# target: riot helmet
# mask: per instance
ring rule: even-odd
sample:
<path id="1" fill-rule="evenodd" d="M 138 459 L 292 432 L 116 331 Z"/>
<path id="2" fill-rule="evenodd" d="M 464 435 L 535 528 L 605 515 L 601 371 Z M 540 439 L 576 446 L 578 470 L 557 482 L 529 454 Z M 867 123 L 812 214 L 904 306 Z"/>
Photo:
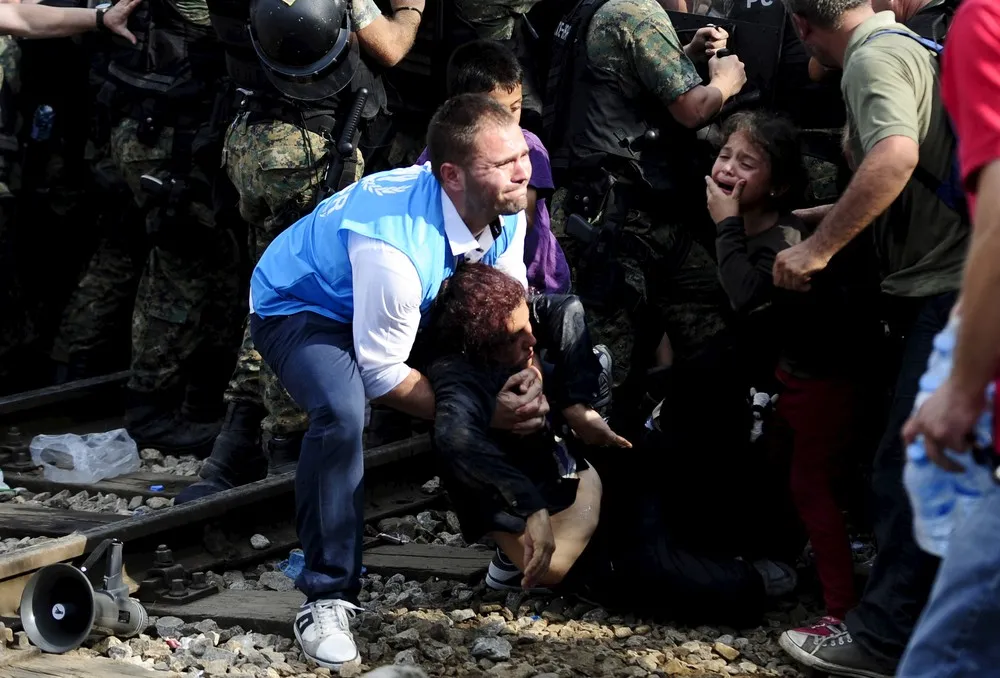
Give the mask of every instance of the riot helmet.
<path id="1" fill-rule="evenodd" d="M 249 29 L 252 43 L 268 79 L 283 94 L 297 100 L 316 101 L 335 95 L 351 81 L 359 65 L 359 47 L 352 33 L 353 26 L 348 2 L 344 0 L 251 0 Z"/>

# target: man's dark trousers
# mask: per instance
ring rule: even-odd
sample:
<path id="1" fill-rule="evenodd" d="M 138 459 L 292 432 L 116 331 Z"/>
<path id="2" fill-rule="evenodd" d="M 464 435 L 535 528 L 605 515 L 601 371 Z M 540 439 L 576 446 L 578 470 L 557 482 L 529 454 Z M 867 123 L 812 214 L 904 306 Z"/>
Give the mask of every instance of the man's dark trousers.
<path id="1" fill-rule="evenodd" d="M 366 397 L 353 346 L 352 326 L 308 311 L 286 316 L 262 317 L 251 315 L 251 334 L 257 349 L 296 402 L 309 413 L 309 427 L 303 439 L 296 477 L 296 510 L 297 532 L 304 551 L 305 565 L 295 584 L 312 602 L 318 599 L 344 599 L 355 603 L 360 584 L 364 505 L 364 471 L 362 439 Z"/>
<path id="2" fill-rule="evenodd" d="M 894 672 L 929 595 L 940 560 L 918 548 L 914 538 L 912 509 L 903 482 L 905 453 L 900 430 L 912 412 L 921 377 L 926 370 L 935 335 L 946 326 L 949 314 L 957 298 L 957 292 L 949 292 L 922 299 L 889 298 L 887 307 L 890 330 L 903 339 L 901 360 L 886 429 L 874 458 L 872 480 L 875 533 L 878 551 L 871 575 L 859 605 L 847 615 L 846 623 L 853 639 L 888 673 Z"/>

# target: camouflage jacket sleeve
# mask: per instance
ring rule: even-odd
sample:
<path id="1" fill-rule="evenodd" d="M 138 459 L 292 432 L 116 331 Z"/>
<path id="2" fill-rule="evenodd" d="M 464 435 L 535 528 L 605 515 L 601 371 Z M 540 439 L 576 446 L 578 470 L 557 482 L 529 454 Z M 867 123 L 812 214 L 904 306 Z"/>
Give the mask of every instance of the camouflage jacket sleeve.
<path id="1" fill-rule="evenodd" d="M 472 25 L 480 39 L 503 40 L 508 40 L 512 38 L 515 20 L 518 15 L 527 14 L 539 0 L 455 0 L 454 4 L 455 10 L 465 21 Z"/>
<path id="2" fill-rule="evenodd" d="M 701 79 L 693 64 L 684 52 L 677 34 L 666 12 L 658 11 L 652 13 L 638 24 L 628 45 L 637 74 L 646 89 L 651 92 L 667 105 L 672 104 L 675 100 L 701 83 Z"/>
<path id="3" fill-rule="evenodd" d="M 372 23 L 377 17 L 381 16 L 381 12 L 374 0 L 352 0 L 352 15 L 355 31 L 363 29 Z"/>

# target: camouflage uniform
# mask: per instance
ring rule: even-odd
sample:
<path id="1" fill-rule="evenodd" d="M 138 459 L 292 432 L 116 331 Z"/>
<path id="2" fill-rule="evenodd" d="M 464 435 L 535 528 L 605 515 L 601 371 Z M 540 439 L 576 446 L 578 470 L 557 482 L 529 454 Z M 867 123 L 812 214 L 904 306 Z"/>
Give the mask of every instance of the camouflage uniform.
<path id="1" fill-rule="evenodd" d="M 699 226 L 684 222 L 684 215 L 671 219 L 672 209 L 647 209 L 630 204 L 623 228 L 623 237 L 638 243 L 648 255 L 640 258 L 629 253 L 637 248 L 618 251 L 616 259 L 629 292 L 627 301 L 606 312 L 588 311 L 595 343 L 604 343 L 611 348 L 615 361 L 615 383 L 620 384 L 631 368 L 635 336 L 633 323 L 641 317 L 669 337 L 676 360 L 689 358 L 726 329 L 727 306 L 713 257 L 703 244 L 685 234 L 704 235 L 703 241 L 709 242 L 713 233 L 694 233 Z M 586 39 L 586 54 L 592 68 L 614 74 L 623 107 L 633 107 L 653 95 L 664 107 L 702 82 L 683 50 L 667 15 L 655 0 L 610 0 L 594 13 Z M 557 191 L 552 200 L 552 228 L 570 261 L 575 264 L 584 252 L 581 243 L 566 234 L 565 190 Z M 663 195 L 665 204 L 686 200 L 703 201 L 703 191 L 695 196 Z"/>
<path id="2" fill-rule="evenodd" d="M 455 0 L 455 10 L 457 15 L 474 30 L 478 38 L 498 41 L 510 49 L 517 57 L 523 67 L 522 90 L 522 126 L 536 131 L 541 121 L 542 105 L 536 70 L 541 56 L 533 51 L 532 44 L 519 20 L 520 15 L 525 15 L 541 0 Z"/>
<path id="3" fill-rule="evenodd" d="M 0 36 L 0 89 L 7 88 L 13 97 L 20 89 L 20 63 L 21 51 L 16 39 L 11 36 Z M 5 129 L 13 130 L 13 120 L 17 115 L 16 111 L 3 110 L 0 114 Z M 0 198 L 12 195 L 8 183 L 10 178 L 6 176 L 10 171 L 11 167 L 4 167 L 4 177 L 0 184 Z M 0 158 L 0 162 L 7 164 L 7 158 Z"/>
<path id="4" fill-rule="evenodd" d="M 93 356 L 110 357 L 115 351 L 117 328 L 124 329 L 134 306 L 143 260 L 125 239 L 113 234 L 102 240 L 84 275 L 63 312 L 59 330 L 52 353 L 57 362 L 68 363 Z"/>
<path id="5" fill-rule="evenodd" d="M 51 355 L 57 362 L 71 364 L 96 360 L 95 369 L 103 369 L 102 361 L 111 359 L 118 351 L 118 336 L 127 337 L 140 277 L 149 251 L 145 236 L 137 225 L 129 222 L 126 217 L 110 225 L 64 310 Z M 97 164 L 110 166 L 104 169 L 104 175 L 119 174 L 109 157 Z M 108 195 L 115 198 L 122 193 L 115 192 Z M 124 180 L 118 175 L 119 179 L 124 186 Z"/>
<path id="6" fill-rule="evenodd" d="M 10 215 L 9 209 L 3 206 L 3 212 L 0 216 L 0 309 L 3 313 L 4 321 L 0 326 L 0 382 L 5 374 L 8 354 L 17 347 L 26 345 L 34 339 L 35 331 L 30 316 L 25 310 L 21 299 L 20 284 L 15 275 L 15 267 L 8 263 L 8 258 L 14 257 L 12 231 L 8 226 Z M 19 72 L 20 50 L 15 39 L 10 36 L 0 36 L 0 87 L 4 87 L 12 96 L 19 88 Z M 7 180 L 8 167 L 4 167 L 4 176 L 0 181 L 0 199 L 12 196 Z M 14 111 L 2 110 L 2 116 L 14 115 Z M 0 158 L 0 162 L 7 164 L 7 158 Z"/>
<path id="7" fill-rule="evenodd" d="M 255 264 L 273 239 L 294 221 L 295 216 L 310 212 L 315 205 L 317 191 L 324 177 L 333 143 L 324 137 L 293 125 L 278 121 L 270 121 L 247 124 L 245 115 L 240 115 L 230 128 L 226 137 L 223 156 L 230 179 L 240 194 L 240 213 L 252 228 L 251 245 Z M 227 402 L 263 403 L 268 413 L 262 423 L 263 430 L 274 435 L 284 435 L 305 431 L 308 427 L 307 415 L 294 402 L 255 349 L 249 333 L 249 325 L 245 325 L 237 366 L 225 395 Z M 354 162 L 346 163 L 339 186 L 356 182 L 364 172 L 364 163 L 359 151 Z"/>
<path id="8" fill-rule="evenodd" d="M 635 342 L 634 314 L 652 311 L 656 320 L 670 339 L 675 358 L 683 359 L 697 352 L 707 340 L 720 335 L 726 328 L 715 262 L 708 250 L 697 242 L 691 244 L 690 251 L 679 266 L 665 270 L 661 263 L 670 256 L 678 234 L 686 226 L 680 223 L 668 224 L 641 210 L 630 210 L 623 230 L 631 237 L 637 237 L 650 244 L 650 257 L 644 263 L 631 255 L 619 252 L 616 261 L 622 273 L 622 281 L 629 289 L 628 299 L 607 309 L 587 308 L 586 313 L 594 343 L 608 346 L 614 357 L 614 384 L 619 387 L 629 374 Z M 564 208 L 567 189 L 558 189 L 554 194 L 550 210 L 552 229 L 570 262 L 577 262 L 584 252 L 584 245 L 565 232 L 566 216 Z M 575 286 L 576 269 L 572 266 Z"/>
<path id="9" fill-rule="evenodd" d="M 184 218 L 159 225 L 139 286 L 132 323 L 133 355 L 129 388 L 144 393 L 161 393 L 180 385 L 183 380 L 182 369 L 196 352 L 224 353 L 230 342 L 241 296 L 240 291 L 237 244 L 232 232 L 216 227 L 213 207 L 204 196 L 196 196 L 184 208 Z M 147 231 L 153 230 L 164 208 L 151 203 L 150 197 L 140 186 L 140 178 L 146 173 L 168 181 L 174 130 L 168 127 L 163 129 L 156 145 L 146 146 L 137 137 L 138 121 L 126 118 L 112 133 L 111 146 L 112 154 L 138 204 L 146 210 Z M 212 179 L 195 165 L 189 175 L 209 187 Z"/>
<path id="10" fill-rule="evenodd" d="M 165 125 L 148 144 L 141 141 L 140 122 L 127 116 L 111 131 L 110 155 L 144 214 L 151 247 L 139 285 L 132 320 L 132 359 L 129 389 L 141 394 L 164 394 L 180 387 L 194 375 L 201 382 L 207 375 L 192 366 L 196 357 L 225 355 L 229 351 L 242 313 L 239 268 L 239 250 L 233 232 L 216 224 L 211 192 L 218 155 L 208 160 L 211 150 L 199 154 L 193 150 L 187 167 L 178 167 L 173 160 L 175 128 Z M 168 218 L 168 205 L 141 188 L 141 176 L 151 175 L 169 185 L 172 175 L 188 183 L 190 193 L 178 199 L 176 218 Z M 161 0 L 168 2 L 186 22 L 201 27 L 211 26 L 205 0 Z M 183 132 L 199 132 L 199 142 L 211 127 L 208 110 L 203 121 L 192 123 L 200 127 Z"/>
<path id="11" fill-rule="evenodd" d="M 389 145 L 388 152 L 372 162 L 366 162 L 365 170 L 369 173 L 375 173 L 415 164 L 426 147 L 426 134 L 415 134 L 408 130 L 399 129 L 392 136 L 392 140 Z"/>
<path id="12" fill-rule="evenodd" d="M 84 378 L 120 368 L 122 361 L 131 355 L 130 326 L 139 282 L 149 251 L 148 241 L 140 224 L 139 209 L 131 199 L 131 192 L 111 155 L 110 134 L 121 114 L 97 99 L 84 157 L 93 179 L 89 186 L 98 189 L 99 212 L 95 226 L 98 245 L 63 310 L 51 354 L 53 361 L 68 366 L 64 379 Z M 106 81 L 107 53 L 96 54 L 91 70 L 92 87 L 96 96 Z"/>
<path id="13" fill-rule="evenodd" d="M 507 41 L 513 37 L 517 15 L 527 14 L 540 0 L 455 0 L 454 4 L 456 13 L 475 29 L 479 38 L 501 41 Z"/>
<path id="14" fill-rule="evenodd" d="M 324 178 L 334 143 L 323 136 L 279 120 L 248 122 L 249 114 L 244 112 L 236 117 L 225 135 L 222 161 L 232 183 L 239 193 L 239 208 L 241 215 L 251 228 L 249 247 L 254 266 L 275 237 L 302 215 L 312 211 L 317 201 L 317 193 Z M 225 394 L 225 402 L 262 405 L 268 412 L 261 424 L 263 431 L 275 436 L 285 436 L 306 431 L 309 417 L 292 399 L 254 347 L 246 322 L 236 365 Z M 352 0 L 353 29 L 362 30 L 382 15 L 379 8 L 370 0 Z M 364 172 L 364 160 L 358 150 L 353 161 L 346 163 L 338 186 L 345 186 L 358 180 Z"/>

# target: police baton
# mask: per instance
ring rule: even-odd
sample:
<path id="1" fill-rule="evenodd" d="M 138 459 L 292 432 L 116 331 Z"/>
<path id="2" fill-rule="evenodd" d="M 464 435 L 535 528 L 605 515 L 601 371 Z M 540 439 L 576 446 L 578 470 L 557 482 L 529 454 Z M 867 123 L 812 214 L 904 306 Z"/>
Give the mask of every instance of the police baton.
<path id="1" fill-rule="evenodd" d="M 334 194 L 341 188 L 340 183 L 344 167 L 348 159 L 352 159 L 356 151 L 356 139 L 360 122 L 370 91 L 364 87 L 355 92 L 352 106 L 344 123 L 340 137 L 331 153 L 331 157 L 323 183 L 321 199 L 325 199 Z"/>

